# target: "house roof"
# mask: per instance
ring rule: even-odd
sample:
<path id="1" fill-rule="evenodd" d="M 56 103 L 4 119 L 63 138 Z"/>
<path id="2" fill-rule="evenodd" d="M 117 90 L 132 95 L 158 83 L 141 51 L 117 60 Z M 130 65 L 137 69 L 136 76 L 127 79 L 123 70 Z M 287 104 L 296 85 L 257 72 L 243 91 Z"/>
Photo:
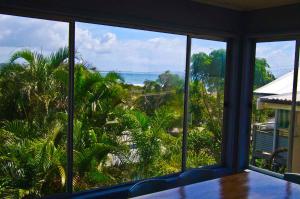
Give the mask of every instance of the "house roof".
<path id="1" fill-rule="evenodd" d="M 292 101 L 292 93 L 285 93 L 287 94 L 274 95 L 264 96 L 257 99 L 257 108 L 258 110 L 265 109 L 272 109 L 279 110 L 277 109 L 286 110 L 291 110 L 292 106 L 291 107 Z M 297 92 L 296 101 L 296 111 L 299 111 L 300 113 L 300 92 Z"/>
<path id="2" fill-rule="evenodd" d="M 264 102 L 280 104 L 291 104 L 292 100 L 292 92 L 288 93 L 275 95 L 270 95 L 261 97 L 257 100 L 259 100 L 259 102 Z M 297 105 L 300 105 L 300 91 L 299 92 L 298 90 L 296 99 Z"/>
<path id="3" fill-rule="evenodd" d="M 273 81 L 255 90 L 254 91 L 255 94 L 260 95 L 280 95 L 285 94 L 292 93 L 293 87 L 293 71 L 287 73 Z M 298 72 L 298 78 L 297 91 L 300 91 L 300 69 Z"/>
<path id="4" fill-rule="evenodd" d="M 292 98 L 293 82 L 293 78 L 294 74 L 293 71 L 291 71 L 278 78 L 271 82 L 255 90 L 254 89 L 254 94 L 262 96 L 257 99 L 257 108 L 260 109 L 281 109 L 290 110 L 291 108 Z M 297 107 L 297 111 L 300 111 L 300 71 L 299 69 L 298 76 L 297 94 L 296 99 Z"/>

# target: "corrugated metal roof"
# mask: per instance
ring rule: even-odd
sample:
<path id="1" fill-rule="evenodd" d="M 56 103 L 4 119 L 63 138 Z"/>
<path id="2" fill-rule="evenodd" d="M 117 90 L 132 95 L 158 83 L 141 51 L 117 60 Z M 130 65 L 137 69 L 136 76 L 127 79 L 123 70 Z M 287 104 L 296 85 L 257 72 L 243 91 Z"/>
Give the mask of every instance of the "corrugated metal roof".
<path id="1" fill-rule="evenodd" d="M 254 91 L 255 94 L 264 95 L 279 95 L 284 94 L 291 93 L 293 88 L 293 71 L 287 73 L 273 81 L 255 90 Z M 297 91 L 300 91 L 300 69 L 298 72 L 298 82 Z"/>
<path id="2" fill-rule="evenodd" d="M 291 92 L 289 93 L 282 94 L 276 95 L 272 95 L 261 97 L 258 99 L 260 103 L 261 102 L 275 103 L 282 104 L 291 104 L 292 100 L 292 94 Z M 297 94 L 296 100 L 297 104 L 300 104 L 300 91 L 298 91 Z"/>

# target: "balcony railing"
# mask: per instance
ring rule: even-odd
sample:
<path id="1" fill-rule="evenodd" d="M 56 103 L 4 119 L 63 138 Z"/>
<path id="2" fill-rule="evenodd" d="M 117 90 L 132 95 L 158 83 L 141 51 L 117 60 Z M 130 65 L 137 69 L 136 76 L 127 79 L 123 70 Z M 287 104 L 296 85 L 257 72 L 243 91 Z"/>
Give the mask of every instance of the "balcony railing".
<path id="1" fill-rule="evenodd" d="M 288 135 L 288 129 L 284 128 L 275 128 L 275 123 L 259 123 L 253 125 L 252 136 L 252 155 L 251 164 L 256 166 L 256 160 L 259 159 L 265 160 L 266 164 L 265 167 L 270 170 L 277 171 L 280 169 L 284 170 L 286 166 L 287 162 Z"/>

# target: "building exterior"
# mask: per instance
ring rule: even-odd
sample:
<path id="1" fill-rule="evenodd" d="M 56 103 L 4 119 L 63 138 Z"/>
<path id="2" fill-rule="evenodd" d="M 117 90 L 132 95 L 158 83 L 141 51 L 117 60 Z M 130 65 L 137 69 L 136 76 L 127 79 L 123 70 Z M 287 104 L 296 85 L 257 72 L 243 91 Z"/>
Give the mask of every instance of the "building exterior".
<path id="1" fill-rule="evenodd" d="M 253 151 L 255 156 L 264 158 L 263 154 L 267 154 L 271 156 L 279 156 L 281 159 L 281 166 L 285 167 L 289 158 L 288 155 L 288 149 L 293 148 L 292 159 L 292 172 L 300 172 L 300 159 L 298 156 L 297 152 L 300 148 L 300 106 L 300 97 L 299 80 L 298 83 L 297 90 L 296 107 L 295 130 L 293 137 L 293 142 L 292 147 L 288 139 L 291 134 L 290 129 L 290 119 L 292 104 L 293 72 L 291 71 L 271 82 L 255 90 L 254 95 L 260 96 L 257 100 L 257 110 L 269 110 L 274 111 L 274 117 L 270 118 L 267 123 L 256 123 L 253 127 Z"/>

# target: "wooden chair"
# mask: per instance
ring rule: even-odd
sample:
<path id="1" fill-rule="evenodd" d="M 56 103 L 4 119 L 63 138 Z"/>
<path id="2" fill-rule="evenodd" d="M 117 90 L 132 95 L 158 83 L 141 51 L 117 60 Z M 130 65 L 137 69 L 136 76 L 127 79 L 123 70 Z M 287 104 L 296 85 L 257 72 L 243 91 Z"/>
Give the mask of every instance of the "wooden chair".
<path id="1" fill-rule="evenodd" d="M 292 182 L 298 184 L 300 184 L 300 174 L 298 173 L 285 173 L 284 175 L 284 179 L 287 181 Z"/>
<path id="2" fill-rule="evenodd" d="M 178 180 L 178 186 L 181 186 L 185 185 L 199 182 L 207 180 L 213 179 L 215 176 L 213 171 L 208 169 L 197 168 L 195 169 L 191 169 L 186 171 L 179 175 Z"/>
<path id="3" fill-rule="evenodd" d="M 147 194 L 164 190 L 169 188 L 167 181 L 162 179 L 149 179 L 137 183 L 130 188 L 129 193 L 129 197 L 134 197 Z"/>

